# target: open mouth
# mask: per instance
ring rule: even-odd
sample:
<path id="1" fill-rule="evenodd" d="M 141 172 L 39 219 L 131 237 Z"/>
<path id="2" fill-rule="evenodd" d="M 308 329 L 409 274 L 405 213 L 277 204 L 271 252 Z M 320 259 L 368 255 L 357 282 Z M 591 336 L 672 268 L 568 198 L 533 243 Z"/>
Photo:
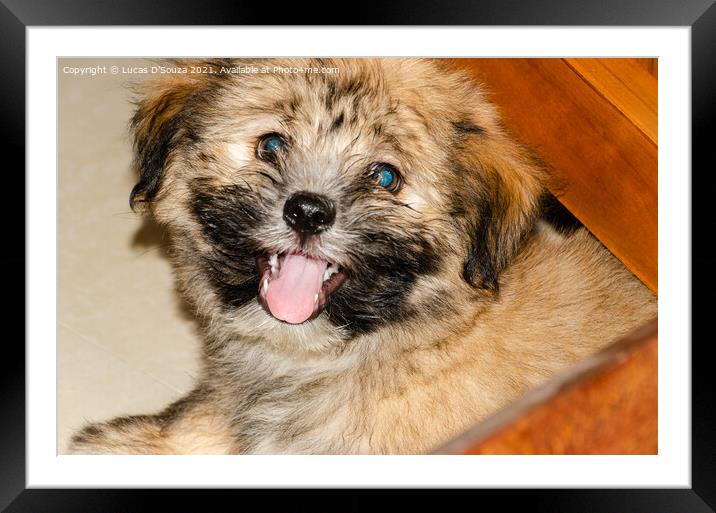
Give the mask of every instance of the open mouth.
<path id="1" fill-rule="evenodd" d="M 258 299 L 263 308 L 277 319 L 292 324 L 299 324 L 316 317 L 323 311 L 329 297 L 347 280 L 347 275 L 336 264 L 299 253 L 282 253 L 284 254 L 263 255 L 256 258 L 260 279 Z"/>

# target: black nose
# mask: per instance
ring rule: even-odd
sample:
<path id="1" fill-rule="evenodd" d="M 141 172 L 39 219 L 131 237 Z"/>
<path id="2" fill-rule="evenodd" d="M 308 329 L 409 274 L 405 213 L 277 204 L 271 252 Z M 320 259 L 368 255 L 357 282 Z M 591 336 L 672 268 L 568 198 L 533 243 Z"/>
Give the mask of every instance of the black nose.
<path id="1" fill-rule="evenodd" d="M 299 192 L 292 195 L 285 203 L 283 213 L 283 218 L 290 227 L 301 234 L 316 234 L 329 228 L 333 223 L 335 219 L 335 207 L 332 201 L 323 196 L 307 192 Z"/>

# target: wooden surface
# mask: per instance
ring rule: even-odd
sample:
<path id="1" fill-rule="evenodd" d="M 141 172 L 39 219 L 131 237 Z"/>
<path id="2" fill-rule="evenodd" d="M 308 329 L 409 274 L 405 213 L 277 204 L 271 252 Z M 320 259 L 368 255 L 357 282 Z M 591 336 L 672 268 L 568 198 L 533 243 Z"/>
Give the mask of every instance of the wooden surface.
<path id="1" fill-rule="evenodd" d="M 562 59 L 455 59 L 453 64 L 465 69 L 487 87 L 492 101 L 498 105 L 505 119 L 505 124 L 521 140 L 531 146 L 552 167 L 553 172 L 564 185 L 558 193 L 565 206 L 635 274 L 657 294 L 658 290 L 657 263 L 657 140 L 652 113 L 656 116 L 655 97 L 656 77 L 643 73 L 646 68 L 616 61 L 600 65 L 601 69 Z M 615 92 L 613 86 L 618 82 L 613 75 L 626 69 L 639 74 L 637 82 L 649 86 L 634 86 L 635 80 L 625 80 L 630 84 Z M 629 105 L 639 105 L 640 114 L 625 115 L 625 105 Z M 645 119 L 643 128 L 635 122 L 635 115 Z M 639 92 L 639 87 L 646 87 L 650 92 Z"/>
<path id="2" fill-rule="evenodd" d="M 634 59 L 603 59 L 591 58 L 573 59 L 564 59 L 568 65 L 599 94 L 614 106 L 646 135 L 654 145 L 658 144 L 658 108 L 657 83 L 653 76 L 641 65 Z"/>
<path id="3" fill-rule="evenodd" d="M 634 60 L 652 75 L 656 78 L 658 78 L 658 58 L 636 58 L 632 60 Z"/>
<path id="4" fill-rule="evenodd" d="M 657 410 L 658 405 L 657 354 L 657 325 L 654 321 L 622 341 L 556 377 L 546 384 L 435 452 L 439 454 L 658 454 Z"/>

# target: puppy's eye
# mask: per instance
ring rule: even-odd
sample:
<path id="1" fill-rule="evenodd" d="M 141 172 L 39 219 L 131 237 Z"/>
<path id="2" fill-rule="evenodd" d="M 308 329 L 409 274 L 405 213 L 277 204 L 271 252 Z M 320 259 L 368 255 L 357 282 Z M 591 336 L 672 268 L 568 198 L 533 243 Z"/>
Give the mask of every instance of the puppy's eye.
<path id="1" fill-rule="evenodd" d="M 401 184 L 401 179 L 399 174 L 395 167 L 386 163 L 379 163 L 371 166 L 370 171 L 370 177 L 374 180 L 377 185 L 394 193 L 400 189 Z"/>
<path id="2" fill-rule="evenodd" d="M 285 138 L 279 134 L 275 133 L 268 133 L 259 138 L 256 151 L 258 158 L 272 162 L 275 162 L 277 156 L 281 151 L 285 150 L 288 144 Z"/>

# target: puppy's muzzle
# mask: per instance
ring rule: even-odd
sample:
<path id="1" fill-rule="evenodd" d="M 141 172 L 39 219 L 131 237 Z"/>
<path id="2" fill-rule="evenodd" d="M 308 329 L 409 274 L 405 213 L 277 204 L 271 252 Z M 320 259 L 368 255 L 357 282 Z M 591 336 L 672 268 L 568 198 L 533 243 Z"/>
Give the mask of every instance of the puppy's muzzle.
<path id="1" fill-rule="evenodd" d="M 329 228 L 335 220 L 336 213 L 334 203 L 329 199 L 323 196 L 303 191 L 294 194 L 286 201 L 283 211 L 283 218 L 290 228 L 302 235 L 310 235 L 317 234 Z"/>
<path id="2" fill-rule="evenodd" d="M 347 273 L 343 271 L 337 263 L 326 260 L 323 256 L 301 250 L 276 253 L 267 253 L 257 256 L 256 262 L 260 281 L 258 297 L 259 302 L 269 314 L 278 320 L 291 324 L 299 324 L 315 318 L 324 310 L 330 297 L 348 278 Z M 290 196 L 284 205 L 283 218 L 289 227 L 298 234 L 302 245 L 306 239 L 325 231 L 333 225 L 336 217 L 336 211 L 334 203 L 326 197 L 305 191 L 301 191 Z"/>

